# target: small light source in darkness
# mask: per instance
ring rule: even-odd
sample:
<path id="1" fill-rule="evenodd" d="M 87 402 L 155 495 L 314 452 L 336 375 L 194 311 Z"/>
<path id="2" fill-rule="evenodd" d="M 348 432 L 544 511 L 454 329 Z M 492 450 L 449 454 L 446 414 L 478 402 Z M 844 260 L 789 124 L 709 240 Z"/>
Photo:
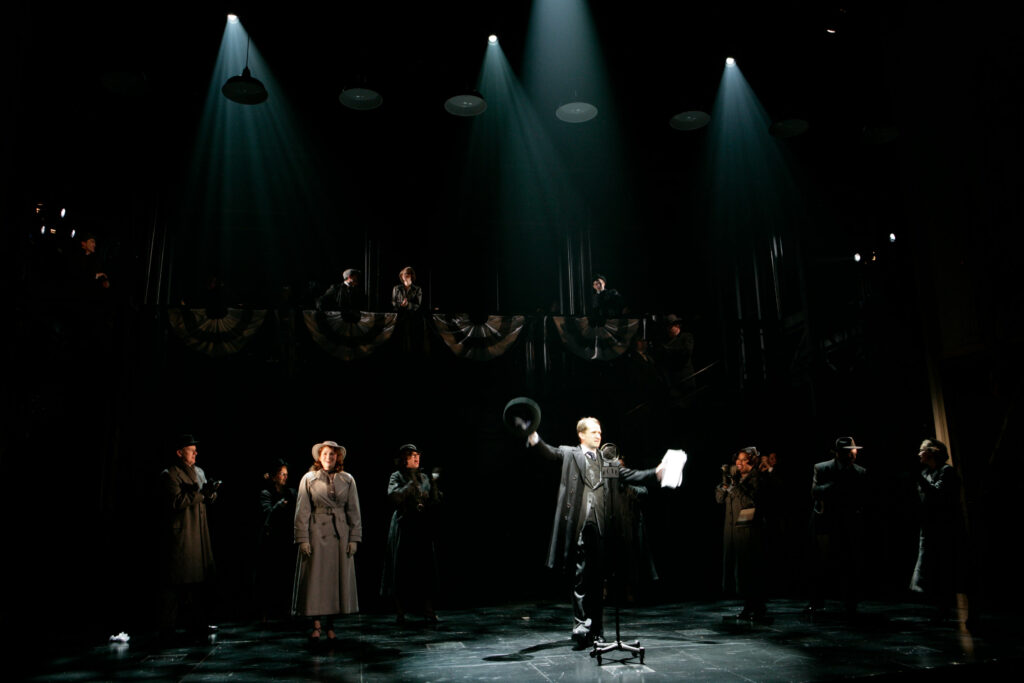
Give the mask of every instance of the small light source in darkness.
<path id="1" fill-rule="evenodd" d="M 861 261 L 861 257 L 860 253 L 855 253 L 854 256 L 854 261 L 859 263 Z"/>
<path id="2" fill-rule="evenodd" d="M 889 236 L 890 243 L 894 243 L 896 240 L 896 238 L 895 233 L 890 233 Z"/>
<path id="3" fill-rule="evenodd" d="M 826 28 L 826 32 L 830 34 L 836 34 L 836 29 L 832 28 Z"/>
<path id="4" fill-rule="evenodd" d="M 735 59 L 731 57 L 727 57 L 725 61 L 726 65 L 732 67 L 730 66 L 735 66 Z"/>
<path id="5" fill-rule="evenodd" d="M 64 218 L 66 215 L 66 209 L 64 208 L 62 208 L 60 214 L 61 218 Z"/>
<path id="6" fill-rule="evenodd" d="M 495 44 L 498 42 L 498 38 L 495 34 L 491 34 L 488 38 L 488 42 L 491 44 Z"/>
<path id="7" fill-rule="evenodd" d="M 71 238 L 74 238 L 76 234 L 76 230 L 74 229 L 72 229 L 70 235 Z"/>
<path id="8" fill-rule="evenodd" d="M 239 20 L 237 15 L 235 14 L 227 14 L 227 19 L 229 23 L 238 23 Z"/>

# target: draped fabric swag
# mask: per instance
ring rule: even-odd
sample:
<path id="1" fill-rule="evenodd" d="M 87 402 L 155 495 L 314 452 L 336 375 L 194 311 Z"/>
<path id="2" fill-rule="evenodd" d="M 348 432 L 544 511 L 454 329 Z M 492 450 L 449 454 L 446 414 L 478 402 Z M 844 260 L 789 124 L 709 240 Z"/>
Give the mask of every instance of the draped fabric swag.
<path id="1" fill-rule="evenodd" d="M 467 314 L 433 314 L 433 320 L 436 328 L 446 345 L 457 356 L 478 361 L 491 360 L 504 354 L 517 340 L 524 327 L 525 319 L 524 315 L 500 316 L 496 315 L 488 316 L 484 323 L 474 323 Z"/>
<path id="2" fill-rule="evenodd" d="M 241 350 L 262 326 L 266 317 L 266 310 L 260 310 L 229 308 L 225 317 L 209 318 L 206 309 L 175 308 L 168 310 L 168 318 L 172 329 L 178 338 L 189 348 L 213 357 L 222 357 L 236 353 Z"/>
<path id="3" fill-rule="evenodd" d="M 564 345 L 570 351 L 576 355 L 589 360 L 613 360 L 628 351 L 632 340 L 640 328 L 641 319 L 637 318 L 606 319 L 601 326 L 596 318 L 553 316 L 552 320 Z"/>
<path id="4" fill-rule="evenodd" d="M 303 319 L 313 341 L 328 354 L 345 361 L 363 358 L 371 354 L 395 335 L 398 313 L 356 312 L 343 313 L 304 310 Z M 241 350 L 262 327 L 267 317 L 267 310 L 228 308 L 225 317 L 208 317 L 206 309 L 174 308 L 167 311 L 171 328 L 187 347 L 212 357 L 228 356 Z M 528 317 L 523 315 L 491 315 L 481 320 L 466 314 L 432 314 L 429 319 L 446 346 L 458 357 L 476 361 L 488 361 L 502 356 L 515 345 L 527 327 Z M 545 329 L 549 319 L 566 350 L 586 360 L 611 361 L 625 354 L 642 328 L 643 318 L 598 319 L 591 317 L 552 316 L 533 320 Z M 689 357 L 692 352 L 693 335 L 685 334 L 666 343 L 666 350 L 673 350 Z M 546 349 L 549 344 L 545 335 L 544 340 L 526 340 L 541 343 Z M 527 355 L 534 352 L 527 347 Z"/>
<path id="5" fill-rule="evenodd" d="M 391 338 L 394 331 L 397 318 L 397 313 L 359 312 L 357 321 L 351 315 L 339 312 L 327 312 L 307 310 L 302 312 L 306 326 L 316 344 L 330 354 L 342 360 L 351 360 L 366 357 Z"/>

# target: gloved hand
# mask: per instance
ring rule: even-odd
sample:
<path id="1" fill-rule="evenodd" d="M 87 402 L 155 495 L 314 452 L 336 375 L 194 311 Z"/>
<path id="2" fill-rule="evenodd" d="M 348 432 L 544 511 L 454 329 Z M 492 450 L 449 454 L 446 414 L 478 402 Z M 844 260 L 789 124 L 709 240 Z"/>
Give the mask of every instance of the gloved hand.
<path id="1" fill-rule="evenodd" d="M 350 558 L 355 555 L 357 550 L 357 542 L 350 541 L 347 546 L 347 554 Z"/>
<path id="2" fill-rule="evenodd" d="M 299 549 L 302 554 L 307 557 L 310 557 L 312 553 L 311 546 L 309 542 L 301 542 L 299 545 Z"/>

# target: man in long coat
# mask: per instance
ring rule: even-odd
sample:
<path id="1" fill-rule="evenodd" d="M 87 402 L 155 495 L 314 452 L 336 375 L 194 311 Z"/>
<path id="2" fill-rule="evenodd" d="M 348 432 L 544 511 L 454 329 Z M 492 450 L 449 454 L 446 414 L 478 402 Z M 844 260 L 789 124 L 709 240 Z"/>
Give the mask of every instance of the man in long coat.
<path id="1" fill-rule="evenodd" d="M 366 310 L 368 306 L 366 292 L 360 287 L 361 271 L 350 267 L 343 272 L 343 282 L 332 285 L 316 302 L 317 311 L 339 311 L 355 317 L 353 319 L 358 320 L 360 311 Z"/>
<path id="2" fill-rule="evenodd" d="M 811 521 L 813 564 L 811 571 L 811 600 L 805 611 L 811 613 L 823 609 L 826 586 L 833 581 L 838 582 L 841 596 L 848 613 L 855 613 L 859 597 L 859 587 L 864 564 L 865 519 L 869 493 L 866 468 L 856 464 L 858 453 L 861 448 L 852 437 L 841 437 L 836 440 L 831 459 L 814 465 L 812 488 L 813 509 Z"/>
<path id="3" fill-rule="evenodd" d="M 567 567 L 574 561 L 573 602 L 574 619 L 573 636 L 580 644 L 603 641 L 603 604 L 606 520 L 605 515 L 608 489 L 602 476 L 602 466 L 613 466 L 617 468 L 619 480 L 628 483 L 638 483 L 661 476 L 661 469 L 637 470 L 621 467 L 616 459 L 613 465 L 603 465 L 599 450 L 602 432 L 599 421 L 591 417 L 584 417 L 576 424 L 580 445 L 551 447 L 534 432 L 528 437 L 528 444 L 538 450 L 543 457 L 561 463 L 561 479 L 547 561 L 548 568 Z"/>
<path id="4" fill-rule="evenodd" d="M 177 624 L 179 611 L 187 611 L 191 630 L 203 633 L 209 626 L 210 604 L 202 592 L 213 578 L 215 569 L 208 526 L 206 505 L 215 500 L 219 482 L 209 482 L 204 471 L 196 465 L 198 442 L 190 435 L 181 435 L 176 444 L 177 461 L 161 473 L 162 507 L 164 514 L 162 534 L 162 574 L 164 593 L 161 626 L 165 634 L 170 634 Z"/>

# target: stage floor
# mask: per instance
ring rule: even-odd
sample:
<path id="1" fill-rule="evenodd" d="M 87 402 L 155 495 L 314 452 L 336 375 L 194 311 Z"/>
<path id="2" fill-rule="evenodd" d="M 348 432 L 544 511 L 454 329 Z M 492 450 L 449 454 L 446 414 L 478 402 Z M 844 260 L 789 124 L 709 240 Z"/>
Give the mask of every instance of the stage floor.
<path id="1" fill-rule="evenodd" d="M 957 622 L 932 623 L 921 605 L 866 602 L 857 616 L 849 619 L 839 608 L 807 618 L 796 600 L 771 601 L 772 624 L 748 624 L 731 619 L 739 610 L 735 602 L 685 603 L 622 610 L 621 631 L 624 643 L 638 639 L 645 649 L 644 663 L 623 653 L 606 654 L 600 666 L 589 650 L 576 650 L 569 636 L 571 616 L 570 604 L 526 604 L 440 612 L 441 624 L 428 626 L 414 619 L 400 628 L 389 615 L 359 615 L 337 621 L 338 643 L 309 647 L 299 623 L 225 624 L 206 642 L 165 642 L 139 633 L 127 644 L 64 645 L 29 662 L 28 680 L 65 681 L 131 680 L 160 681 L 475 681 L 482 680 L 549 681 L 608 680 L 735 681 L 916 680 L 936 677 L 972 680 L 1009 676 L 1023 664 L 1016 622 L 1011 616 L 988 616 L 970 632 Z M 614 640 L 614 613 L 610 611 L 606 635 Z"/>

